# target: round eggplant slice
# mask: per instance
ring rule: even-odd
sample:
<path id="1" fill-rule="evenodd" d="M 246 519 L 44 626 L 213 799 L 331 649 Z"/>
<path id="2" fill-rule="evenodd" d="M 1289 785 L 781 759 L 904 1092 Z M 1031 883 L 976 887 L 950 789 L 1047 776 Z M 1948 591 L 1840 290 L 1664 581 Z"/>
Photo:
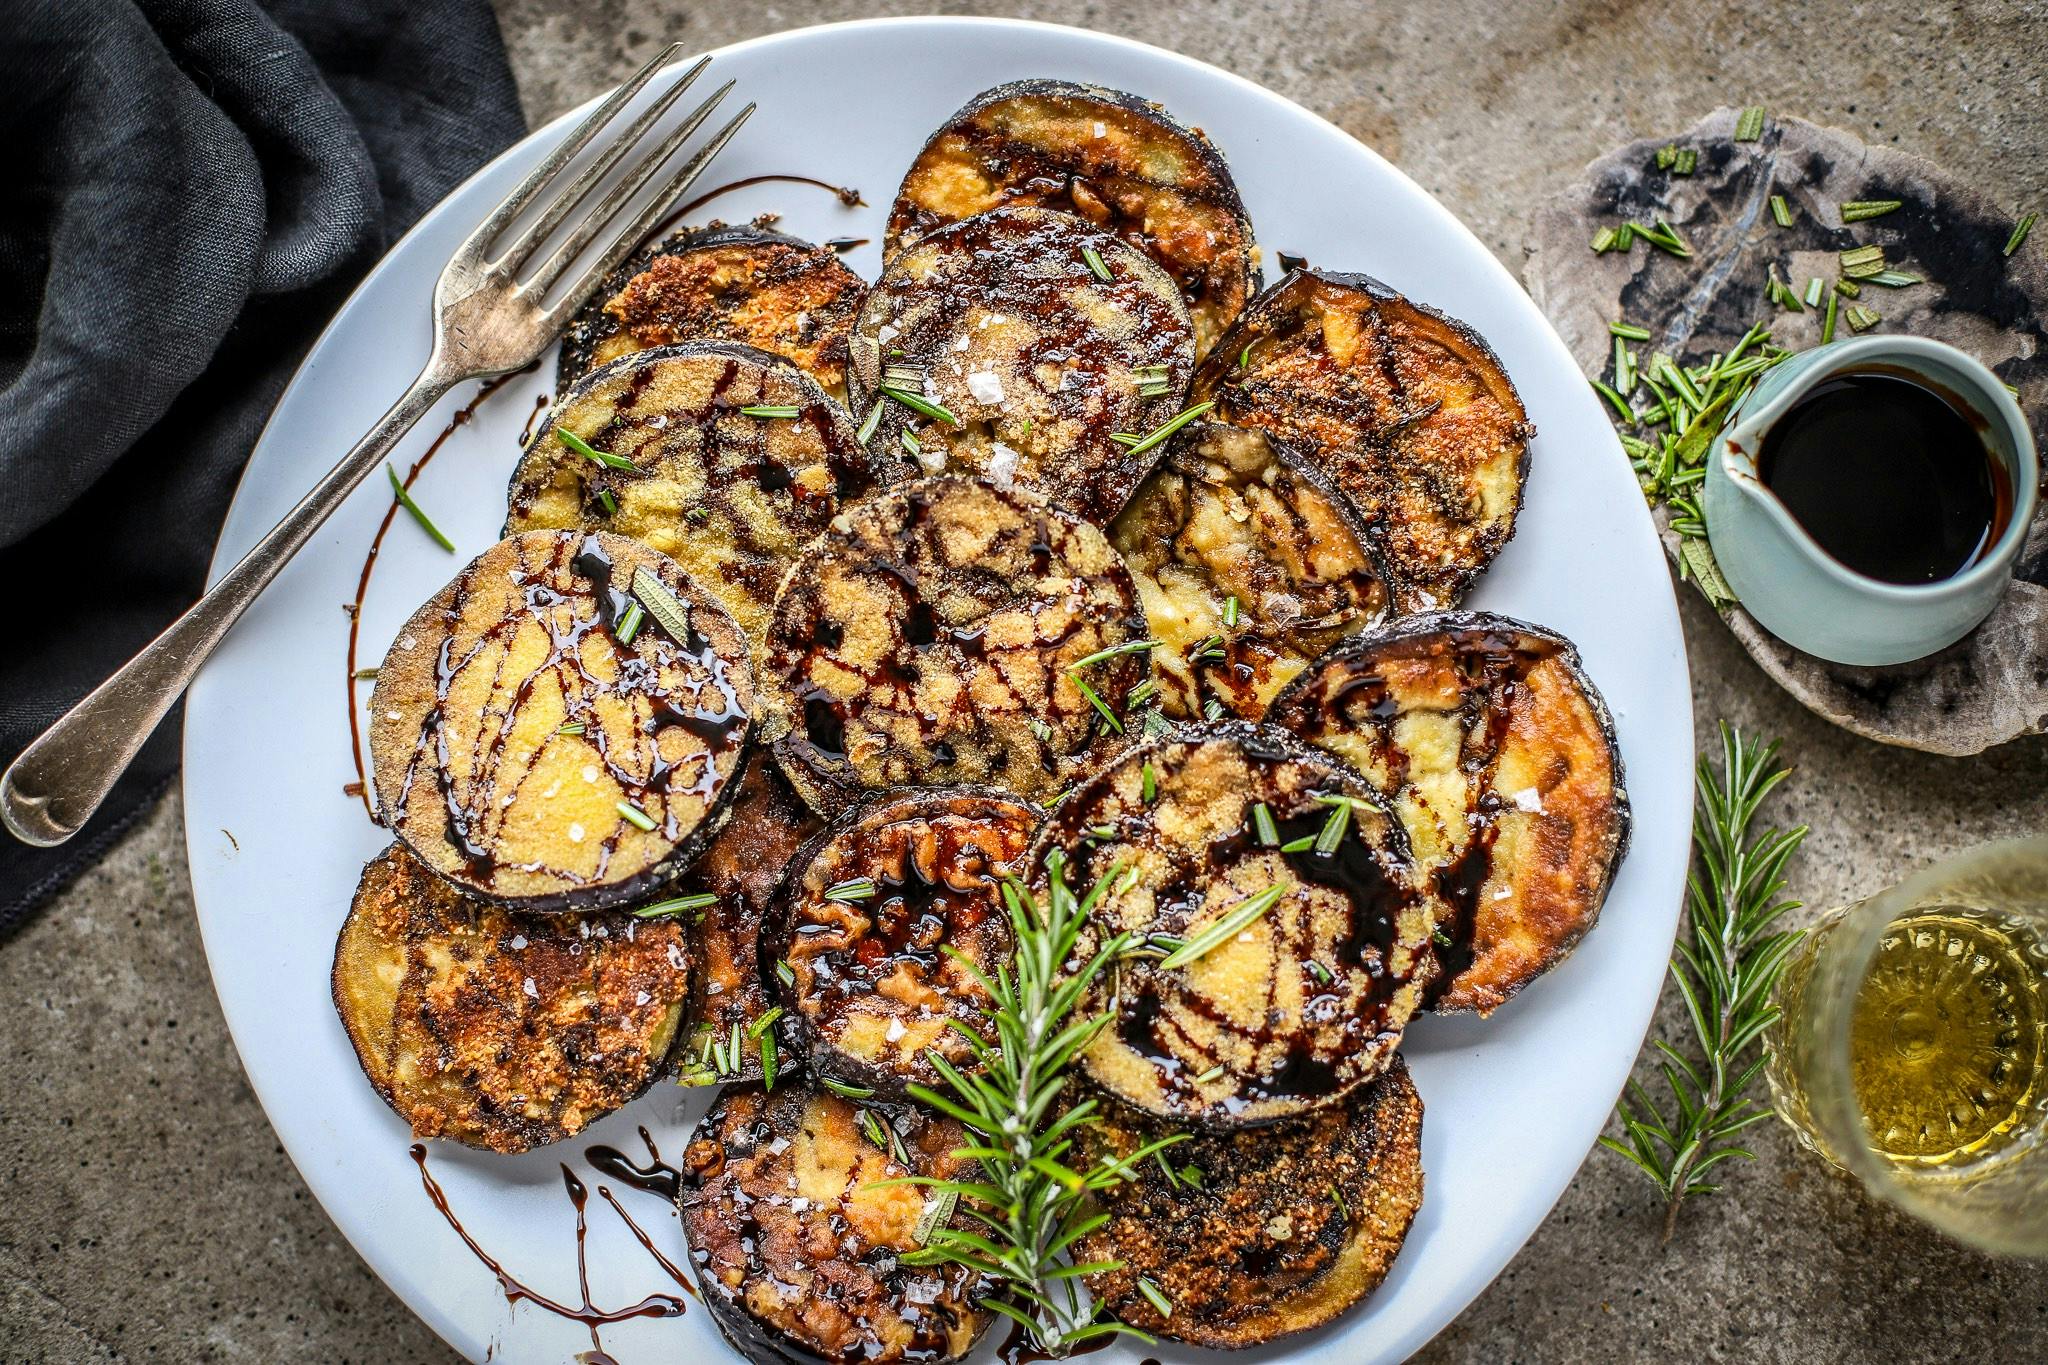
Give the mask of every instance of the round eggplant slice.
<path id="1" fill-rule="evenodd" d="M 506 534 L 542 529 L 602 530 L 633 537 L 675 560 L 738 621 L 753 642 L 759 640 L 782 575 L 796 554 L 828 524 L 844 502 L 870 488 L 869 462 L 845 410 L 789 361 L 731 343 L 694 344 L 637 352 L 591 375 L 566 394 L 528 445 L 511 481 Z"/>
<path id="2" fill-rule="evenodd" d="M 969 967 L 991 978 L 1012 952 L 1011 930 L 999 889 L 1000 879 L 1015 874 L 1038 818 L 1038 809 L 990 789 L 957 788 L 908 793 L 851 811 L 826 830 L 795 863 L 782 893 L 776 933 L 766 948 L 790 967 L 782 994 L 789 1006 L 790 1032 L 814 1073 L 859 1087 L 901 1092 L 909 1081 L 938 1087 L 944 1080 L 926 1056 L 934 1050 L 961 1069 L 973 1069 L 974 1053 L 954 1025 L 971 1029 L 988 1044 L 996 1041 L 985 1011 L 992 1003 Z"/>
<path id="3" fill-rule="evenodd" d="M 1386 615 L 1386 594 L 1370 553 L 1364 524 L 1347 499 L 1295 451 L 1261 431 L 1218 424 L 1200 424 L 1187 428 L 1111 527 L 1110 537 L 1138 584 L 1152 632 L 1162 643 L 1152 656 L 1161 682 L 1161 710 L 1176 718 L 1261 717 L 1272 696 L 1310 660 L 1345 636 L 1378 624 Z"/>
<path id="4" fill-rule="evenodd" d="M 370 748 L 382 820 L 425 864 L 463 889 L 521 910 L 599 909 L 645 898 L 687 863 L 717 829 L 752 735 L 754 702 L 746 641 L 729 615 L 670 560 L 636 541 L 603 533 L 536 531 L 503 541 L 476 558 L 403 626 L 381 665 L 371 700 Z"/>
<path id="5" fill-rule="evenodd" d="M 1109 1013 L 1114 1021 L 1081 1056 L 1084 1069 L 1100 1087 L 1137 1109 L 1173 1120 L 1217 1128 L 1270 1124 L 1331 1105 L 1385 1069 L 1426 985 L 1437 902 L 1412 874 L 1406 838 L 1381 801 L 1358 776 L 1279 730 L 1235 721 L 1182 729 L 1124 754 L 1078 788 L 1047 817 L 1027 858 L 1040 896 L 1057 870 L 1080 896 L 1105 879 L 1074 957 L 1084 962 L 1109 935 L 1130 934 L 1130 950 L 1093 987 L 1082 1011 Z"/>
<path id="6" fill-rule="evenodd" d="M 1145 677 L 1143 614 L 1129 573 L 1099 530 L 1024 492 L 953 478 L 920 481 L 869 500 L 844 514 L 795 564 L 776 603 L 761 674 L 765 730 L 788 777 L 813 808 L 830 815 L 865 792 L 904 786 L 991 782 L 1026 800 L 1042 800 L 1062 787 L 1083 763 L 1119 742 L 1125 701 Z"/>
<path id="7" fill-rule="evenodd" d="M 783 1086 L 766 1095 L 756 1086 L 729 1087 L 700 1123 L 685 1153 L 680 1208 L 684 1232 L 706 1306 L 739 1352 L 762 1365 L 787 1365 L 792 1359 L 840 1365 L 953 1361 L 967 1354 L 992 1317 L 976 1306 L 978 1276 L 957 1266 L 907 1267 L 899 1258 L 920 1246 L 946 1206 L 917 1186 L 876 1186 L 905 1176 L 973 1180 L 979 1167 L 950 1155 L 969 1140 L 958 1123 L 909 1109 L 892 1116 L 826 1092 Z M 950 1226 L 968 1227 L 966 1214 L 954 1212 Z"/>
<path id="8" fill-rule="evenodd" d="M 1242 1349 L 1322 1326 L 1372 1293 L 1386 1277 L 1422 1202 L 1420 1147 L 1423 1105 L 1398 1055 L 1383 1075 L 1352 1093 L 1345 1103 L 1296 1123 L 1258 1131 L 1196 1135 L 1135 1168 L 1136 1179 L 1101 1196 L 1108 1221 L 1076 1244 L 1077 1261 L 1117 1261 L 1119 1268 L 1087 1276 L 1089 1289 L 1117 1320 L 1154 1335 L 1214 1348 Z M 1106 1156 L 1125 1157 L 1175 1130 L 1115 1108 L 1090 1135 Z M 1147 1280 L 1173 1307 L 1165 1316 L 1138 1285 Z"/>
<path id="9" fill-rule="evenodd" d="M 612 911 L 580 918 L 522 915 L 462 894 L 429 871 L 404 845 L 394 844 L 366 866 L 338 941 L 331 986 L 338 1011 L 367 1077 L 414 1133 L 504 1153 L 521 1152 L 568 1137 L 645 1091 L 670 1056 L 690 983 L 683 926 Z"/>
<path id="10" fill-rule="evenodd" d="M 1611 716 L 1568 641 L 1548 630 L 1492 614 L 1440 613 L 1407 620 L 1344 644 L 1311 666 L 1275 699 L 1269 718 L 1352 764 L 1391 801 L 1450 912 L 1440 929 L 1440 969 L 1429 1000 L 1434 1010 L 1490 1012 L 1568 953 L 1596 919 L 1628 839 L 1629 809 Z"/>
<path id="11" fill-rule="evenodd" d="M 1139 451 L 1137 438 L 1155 431 L 1178 411 L 1193 369 L 1193 331 L 1174 283 L 1156 264 L 1114 234 L 1065 213 L 1020 207 L 987 213 L 936 230 L 894 257 L 866 299 L 851 343 L 850 388 L 854 411 L 872 431 L 868 449 L 893 478 L 961 471 L 1040 492 L 1056 505 L 1098 524 L 1108 524 L 1157 457 L 1157 444 Z"/>
<path id="12" fill-rule="evenodd" d="M 1297 269 L 1254 300 L 1197 375 L 1194 398 L 1216 402 L 1216 418 L 1269 431 L 1315 459 L 1364 514 L 1398 613 L 1453 606 L 1512 535 L 1525 481 L 1532 428 L 1515 388 L 1486 342 L 1462 323 L 1409 300 L 1369 276 Z"/>
<path id="13" fill-rule="evenodd" d="M 558 391 L 566 391 L 589 372 L 630 352 L 698 340 L 722 340 L 743 343 L 793 361 L 836 398 L 843 398 L 847 339 L 867 286 L 831 249 L 757 226 L 716 224 L 684 230 L 653 246 L 615 272 L 574 317 L 564 336 L 558 367 Z"/>
<path id="14" fill-rule="evenodd" d="M 1179 123 L 1160 105 L 1124 92 L 1043 78 L 1001 85 L 977 95 L 933 135 L 910 168 L 890 213 L 884 253 L 891 258 L 908 244 L 951 222 L 1005 206 L 1035 206 L 1068 212 L 1113 231 L 1162 266 L 1175 281 L 1194 319 L 1200 351 L 1206 352 L 1258 288 L 1257 250 L 1252 228 L 1224 158 L 1204 134 Z"/>
<path id="15" fill-rule="evenodd" d="M 772 1033 L 756 1027 L 772 1006 L 773 987 L 762 979 L 761 933 L 777 889 L 792 859 L 820 830 L 820 822 L 790 788 L 769 755 L 758 749 L 750 753 L 727 821 L 671 893 L 690 930 L 691 957 L 696 968 L 683 1040 L 678 1049 L 680 1078 L 688 1085 L 763 1079 L 765 1066 L 781 1063 Z"/>

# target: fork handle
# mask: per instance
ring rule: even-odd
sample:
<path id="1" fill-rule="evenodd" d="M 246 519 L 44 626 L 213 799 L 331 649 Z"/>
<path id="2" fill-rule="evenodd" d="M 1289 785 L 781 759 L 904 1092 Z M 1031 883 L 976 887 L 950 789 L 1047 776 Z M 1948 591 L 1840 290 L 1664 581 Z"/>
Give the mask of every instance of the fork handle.
<path id="1" fill-rule="evenodd" d="M 438 354 L 375 425 L 257 544 L 162 633 L 23 750 L 0 778 L 0 821 L 18 839 L 35 846 L 55 846 L 73 837 L 96 811 L 149 736 L 237 620 L 348 495 L 384 459 L 390 449 L 459 379 L 446 372 Z"/>

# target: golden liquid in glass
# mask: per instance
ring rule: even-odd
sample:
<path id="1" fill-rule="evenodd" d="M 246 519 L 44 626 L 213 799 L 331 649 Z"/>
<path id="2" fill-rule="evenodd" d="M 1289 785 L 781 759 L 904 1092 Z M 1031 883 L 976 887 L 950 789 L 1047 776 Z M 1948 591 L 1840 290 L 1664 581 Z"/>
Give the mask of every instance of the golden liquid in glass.
<path id="1" fill-rule="evenodd" d="M 1874 1149 L 1898 1164 L 1952 1168 L 1994 1156 L 2025 1136 L 2041 1114 L 2040 1091 L 2048 1071 L 2048 981 L 2044 981 L 2042 946 L 2022 922 L 1977 911 L 1935 906 L 1915 912 L 1888 927 L 1854 1002 L 1849 1035 L 1850 1079 Z"/>

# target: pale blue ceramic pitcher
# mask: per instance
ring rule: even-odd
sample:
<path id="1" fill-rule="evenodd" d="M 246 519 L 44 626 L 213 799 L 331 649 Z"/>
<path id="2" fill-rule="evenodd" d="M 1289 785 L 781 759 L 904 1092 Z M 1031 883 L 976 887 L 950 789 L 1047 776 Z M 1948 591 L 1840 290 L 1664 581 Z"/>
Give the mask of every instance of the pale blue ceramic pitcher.
<path id="1" fill-rule="evenodd" d="M 1925 657 L 1963 637 L 1992 611 L 2007 587 L 2036 509 L 2040 471 L 2035 444 L 2017 402 L 1989 369 L 1962 351 L 1942 342 L 1907 336 L 1871 336 L 1828 344 L 1801 353 L 1766 372 L 1718 438 L 1707 459 L 1704 509 L 1715 560 L 1745 609 L 1772 634 L 1803 651 L 1838 663 L 1873 666 Z M 1804 395 L 1837 375 L 1878 365 L 1922 380 L 1968 406 L 2012 489 L 2012 512 L 2001 533 L 1977 560 L 1950 578 L 1924 584 L 1898 584 L 1857 573 L 1821 548 L 1758 476 L 1757 459 L 1766 431 Z"/>

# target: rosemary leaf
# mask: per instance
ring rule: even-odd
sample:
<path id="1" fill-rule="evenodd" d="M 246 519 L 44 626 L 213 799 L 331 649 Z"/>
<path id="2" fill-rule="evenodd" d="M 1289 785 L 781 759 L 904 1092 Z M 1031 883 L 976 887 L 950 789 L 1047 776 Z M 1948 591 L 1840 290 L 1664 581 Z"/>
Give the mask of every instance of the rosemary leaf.
<path id="1" fill-rule="evenodd" d="M 1189 936 L 1183 945 L 1160 962 L 1161 969 L 1172 969 L 1196 960 L 1236 937 L 1270 910 L 1292 888 L 1290 883 L 1274 884 L 1232 907 L 1199 932 Z M 1349 808 L 1339 807 L 1339 813 L 1346 812 Z"/>
<path id="2" fill-rule="evenodd" d="M 1265 802 L 1261 801 L 1253 805 L 1253 818 L 1255 830 L 1260 846 L 1269 848 L 1276 847 L 1280 842 L 1276 823 L 1270 808 Z"/>
<path id="3" fill-rule="evenodd" d="M 1872 201 L 1852 201 L 1841 204 L 1839 212 L 1842 222 L 1846 224 L 1884 216 L 1904 206 L 1901 200 L 1876 200 Z"/>
<path id="4" fill-rule="evenodd" d="M 1142 437 L 1128 437 L 1124 434 L 1115 434 L 1114 438 L 1127 445 L 1130 454 L 1141 454 L 1159 445 L 1180 429 L 1215 407 L 1214 400 L 1209 400 L 1186 409 Z"/>
<path id="5" fill-rule="evenodd" d="M 878 397 L 870 407 L 857 432 L 857 441 L 864 446 L 872 439 L 878 428 L 884 407 L 884 400 Z"/>
<path id="6" fill-rule="evenodd" d="M 1113 282 L 1114 277 L 1098 251 L 1093 246 L 1083 245 L 1082 254 L 1089 269 L 1100 281 L 1107 283 Z"/>
<path id="7" fill-rule="evenodd" d="M 559 442 L 574 452 L 603 467 L 616 470 L 637 471 L 637 466 L 630 460 L 612 453 L 595 449 L 582 438 L 564 427 L 557 425 L 554 432 Z"/>
<path id="8" fill-rule="evenodd" d="M 626 610 L 619 615 L 614 627 L 614 637 L 620 645 L 630 645 L 637 636 L 647 614 L 641 603 L 636 600 L 628 603 Z"/>
<path id="9" fill-rule="evenodd" d="M 823 893 L 823 900 L 836 903 L 850 903 L 872 899 L 877 893 L 877 884 L 870 878 L 858 878 L 838 882 L 828 887 Z"/>
<path id="10" fill-rule="evenodd" d="M 2038 214 L 2030 212 L 2018 221 L 2002 250 L 2004 257 L 2011 257 L 2027 239 L 2036 221 Z"/>
<path id="11" fill-rule="evenodd" d="M 1733 140 L 1737 142 L 1755 142 L 1760 139 L 1765 123 L 1765 109 L 1761 106 L 1750 106 L 1742 109 L 1734 129 Z"/>
<path id="12" fill-rule="evenodd" d="M 1068 679 L 1082 694 L 1113 732 L 1119 734 L 1124 733 L 1124 727 L 1121 721 L 1092 685 L 1069 669 Z"/>
<path id="13" fill-rule="evenodd" d="M 1096 651 L 1069 664 L 1066 670 L 1070 673 L 1128 654 L 1148 652 L 1162 642 L 1154 637 L 1141 640 L 1125 642 Z"/>
<path id="14" fill-rule="evenodd" d="M 1789 203 L 1782 194 L 1773 194 L 1770 198 L 1770 209 L 1774 220 L 1780 228 L 1790 228 L 1793 224 Z"/>
<path id="15" fill-rule="evenodd" d="M 1921 277 L 1907 272 L 1887 269 L 1865 277 L 1866 283 L 1893 288 L 1905 287 L 1921 283 Z"/>
<path id="16" fill-rule="evenodd" d="M 1862 305 L 1851 305 L 1845 311 L 1844 316 L 1852 330 L 1859 333 L 1868 329 L 1881 321 L 1881 315 L 1874 310 Z"/>
<path id="17" fill-rule="evenodd" d="M 746 416 L 767 419 L 793 419 L 799 417 L 802 411 L 801 407 L 794 405 L 752 405 L 740 407 L 739 412 Z"/>
<path id="18" fill-rule="evenodd" d="M 844 1098 L 855 1099 L 870 1099 L 875 1093 L 874 1089 L 840 1081 L 830 1077 L 819 1076 L 819 1083 L 832 1092 Z"/>
<path id="19" fill-rule="evenodd" d="M 1611 335 L 1633 341 L 1642 342 L 1651 340 L 1652 335 L 1648 329 L 1624 322 L 1609 322 L 1608 329 Z"/>
<path id="20" fill-rule="evenodd" d="M 657 829 L 657 822 L 642 809 L 630 802 L 620 800 L 615 803 L 615 809 L 627 822 L 644 831 L 651 832 Z"/>
<path id="21" fill-rule="evenodd" d="M 885 384 L 879 388 L 879 393 L 883 396 L 894 400 L 926 417 L 945 422 L 955 427 L 962 426 L 960 420 L 947 409 L 919 394 L 912 393 L 906 389 Z"/>
<path id="22" fill-rule="evenodd" d="M 691 633 L 689 606 L 663 585 L 657 574 L 645 565 L 635 567 L 631 586 L 637 605 L 641 605 L 674 641 L 687 646 Z"/>
<path id="23" fill-rule="evenodd" d="M 413 498 L 391 464 L 387 462 L 386 467 L 395 498 L 430 536 L 448 552 L 454 552 L 456 546 L 438 527 Z"/>
<path id="24" fill-rule="evenodd" d="M 664 900 L 638 909 L 632 912 L 638 918 L 647 919 L 668 917 L 706 908 L 716 903 L 718 897 L 711 893 L 697 893 Z"/>

